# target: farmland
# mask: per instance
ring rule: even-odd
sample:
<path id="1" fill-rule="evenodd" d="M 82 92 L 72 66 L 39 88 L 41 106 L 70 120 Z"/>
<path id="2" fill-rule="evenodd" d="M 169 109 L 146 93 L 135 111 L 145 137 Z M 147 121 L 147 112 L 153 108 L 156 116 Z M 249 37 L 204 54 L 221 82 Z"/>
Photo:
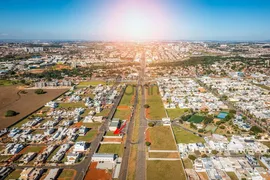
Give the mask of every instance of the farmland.
<path id="1" fill-rule="evenodd" d="M 0 119 L 1 117 L 0 129 L 10 126 L 15 123 L 19 120 L 31 113 L 42 107 L 44 104 L 53 99 L 54 99 L 66 91 L 65 89 L 46 89 L 46 93 L 41 95 L 39 95 L 35 94 L 35 90 L 31 89 L 32 90 L 28 89 L 23 90 L 27 93 L 20 93 L 22 89 L 21 89 L 17 86 L 2 86 L 4 87 L 0 87 L 0 103 L 1 101 L 0 108 Z M 18 115 L 11 117 L 4 117 L 4 115 L 7 110 L 13 110 L 19 113 Z"/>

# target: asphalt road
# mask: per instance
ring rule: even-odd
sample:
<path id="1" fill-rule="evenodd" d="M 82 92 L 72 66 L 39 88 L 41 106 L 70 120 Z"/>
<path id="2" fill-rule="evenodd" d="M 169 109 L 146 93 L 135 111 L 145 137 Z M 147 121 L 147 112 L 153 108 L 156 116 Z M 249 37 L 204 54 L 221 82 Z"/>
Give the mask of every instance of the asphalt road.
<path id="1" fill-rule="evenodd" d="M 145 180 L 146 178 L 146 156 L 145 137 L 145 133 L 147 126 L 147 121 L 145 118 L 144 103 L 145 105 L 145 93 L 143 85 L 144 85 L 144 81 L 145 65 L 145 60 L 144 55 L 141 62 L 141 64 L 140 83 L 142 91 L 141 96 L 141 104 L 140 119 L 139 131 L 138 140 L 138 150 L 137 154 L 136 171 L 135 178 L 138 180 Z"/>

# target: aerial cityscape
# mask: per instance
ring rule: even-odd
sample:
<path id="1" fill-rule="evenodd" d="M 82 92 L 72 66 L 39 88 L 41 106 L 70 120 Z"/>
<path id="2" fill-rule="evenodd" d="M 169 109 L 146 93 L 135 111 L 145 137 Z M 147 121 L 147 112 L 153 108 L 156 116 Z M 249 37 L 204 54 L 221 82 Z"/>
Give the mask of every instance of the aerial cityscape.
<path id="1" fill-rule="evenodd" d="M 54 1 L 50 0 L 31 1 L 27 0 L 0 1 L 0 4 L 0 169 L 0 180 L 126 180 L 270 180 L 270 25 L 268 21 L 270 14 L 270 2 L 262 0 L 257 1 L 225 0 L 216 1 L 206 0 L 167 0 L 110 0 L 91 1 L 73 0 Z"/>

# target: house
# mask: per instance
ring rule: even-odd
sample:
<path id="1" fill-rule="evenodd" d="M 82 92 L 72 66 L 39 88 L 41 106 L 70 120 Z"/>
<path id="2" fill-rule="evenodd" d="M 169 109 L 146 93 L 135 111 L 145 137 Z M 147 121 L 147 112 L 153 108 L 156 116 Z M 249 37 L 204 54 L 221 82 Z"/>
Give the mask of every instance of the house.
<path id="1" fill-rule="evenodd" d="M 60 169 L 56 168 L 54 169 L 50 169 L 48 174 L 47 175 L 44 179 L 45 180 L 56 180 L 56 179 L 60 173 Z"/>
<path id="2" fill-rule="evenodd" d="M 79 136 L 83 136 L 87 133 L 88 129 L 87 127 L 83 126 L 82 125 L 79 129 Z"/>
<path id="3" fill-rule="evenodd" d="M 270 158 L 263 156 L 260 158 L 261 162 L 265 165 L 265 168 L 266 166 L 269 171 L 270 169 Z"/>
<path id="4" fill-rule="evenodd" d="M 81 153 L 75 152 L 70 152 L 72 153 L 68 153 L 67 158 L 67 162 L 64 164 L 72 164 L 76 163 L 79 159 L 81 155 Z"/>
<path id="5" fill-rule="evenodd" d="M 84 151 L 87 149 L 86 142 L 84 141 L 80 141 L 75 143 L 73 151 L 75 152 L 79 152 Z"/>
<path id="6" fill-rule="evenodd" d="M 1 180 L 6 178 L 13 170 L 13 168 L 9 167 L 0 167 L 0 178 Z"/>
<path id="7" fill-rule="evenodd" d="M 113 118 L 109 126 L 109 130 L 111 131 L 115 131 L 118 127 L 119 129 L 120 123 L 120 119 L 118 118 Z"/>
<path id="8" fill-rule="evenodd" d="M 20 161 L 21 161 L 26 164 L 27 163 L 34 159 L 37 154 L 38 153 L 33 152 L 29 152 L 29 153 L 23 155 L 23 156 Z"/>
<path id="9" fill-rule="evenodd" d="M 92 157 L 91 161 L 94 162 L 114 162 L 116 158 L 116 155 L 114 154 L 109 154 L 95 153 Z"/>
<path id="10" fill-rule="evenodd" d="M 43 169 L 37 168 L 25 168 L 20 174 L 20 178 L 18 179 L 23 180 L 30 180 L 28 179 L 34 180 L 38 180 L 41 176 L 43 172 Z"/>

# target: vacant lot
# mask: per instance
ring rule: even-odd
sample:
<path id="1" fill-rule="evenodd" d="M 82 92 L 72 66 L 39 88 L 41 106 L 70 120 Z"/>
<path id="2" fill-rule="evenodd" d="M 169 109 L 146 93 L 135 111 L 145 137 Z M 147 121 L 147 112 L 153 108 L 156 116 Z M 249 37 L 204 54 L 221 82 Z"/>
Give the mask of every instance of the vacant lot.
<path id="1" fill-rule="evenodd" d="M 90 81 L 80 82 L 78 86 L 80 87 L 81 85 L 81 87 L 90 86 L 91 85 L 92 86 L 96 86 L 100 84 L 104 85 L 107 84 L 106 81 L 100 81 L 102 80 L 98 81 Z"/>
<path id="2" fill-rule="evenodd" d="M 165 152 L 150 152 L 149 155 L 150 158 L 179 158 L 179 153 L 175 153 L 173 152 L 169 153 Z"/>
<path id="3" fill-rule="evenodd" d="M 175 109 L 166 109 L 166 110 L 168 114 L 168 115 L 171 119 L 172 120 L 176 118 L 181 117 L 184 113 L 189 111 L 189 109 L 177 108 Z"/>
<path id="4" fill-rule="evenodd" d="M 4 87 L 0 87 L 0 118 L 1 120 L 0 125 L 0 129 L 10 126 L 15 123 L 19 120 L 38 109 L 51 100 L 52 100 L 64 93 L 67 90 L 63 89 L 46 89 L 47 93 L 40 95 L 34 94 L 35 90 L 31 89 L 25 89 L 26 93 L 26 94 L 19 93 L 21 89 L 17 86 L 2 86 Z M 19 113 L 19 114 L 13 117 L 7 117 L 9 118 L 4 117 L 5 113 L 8 110 L 13 110 Z"/>
<path id="5" fill-rule="evenodd" d="M 131 114 L 130 109 L 125 109 L 127 110 L 121 109 L 117 109 L 114 115 L 114 118 L 119 118 L 121 120 L 127 120 L 129 118 L 130 114 Z"/>
<path id="6" fill-rule="evenodd" d="M 165 117 L 167 117 L 165 111 L 162 100 L 161 99 L 160 95 L 158 91 L 158 87 L 156 86 L 152 86 L 145 89 L 146 97 L 146 103 L 150 106 L 147 110 L 146 115 L 148 119 L 153 120 L 160 120 Z"/>
<path id="7" fill-rule="evenodd" d="M 180 160 L 178 161 L 147 161 L 147 179 L 150 180 L 184 180 L 186 179 L 183 167 L 182 166 Z"/>
<path id="8" fill-rule="evenodd" d="M 201 142 L 203 143 L 205 142 L 203 138 L 196 135 L 191 132 L 185 130 L 180 127 L 172 126 L 172 127 L 176 140 L 177 143 L 197 143 Z"/>
<path id="9" fill-rule="evenodd" d="M 117 155 L 122 156 L 123 152 L 123 146 L 122 148 L 121 144 L 101 144 L 99 148 L 98 153 L 104 153 L 115 154 L 119 154 Z"/>
<path id="10" fill-rule="evenodd" d="M 148 130 L 150 134 L 151 148 L 153 150 L 176 150 L 176 145 L 173 138 L 170 128 L 171 127 L 163 126 L 156 126 L 152 128 L 149 128 Z"/>
<path id="11" fill-rule="evenodd" d="M 60 180 L 60 179 L 63 180 L 73 180 L 76 174 L 76 171 L 72 169 L 64 169 L 61 173 L 59 177 L 57 178 Z"/>

